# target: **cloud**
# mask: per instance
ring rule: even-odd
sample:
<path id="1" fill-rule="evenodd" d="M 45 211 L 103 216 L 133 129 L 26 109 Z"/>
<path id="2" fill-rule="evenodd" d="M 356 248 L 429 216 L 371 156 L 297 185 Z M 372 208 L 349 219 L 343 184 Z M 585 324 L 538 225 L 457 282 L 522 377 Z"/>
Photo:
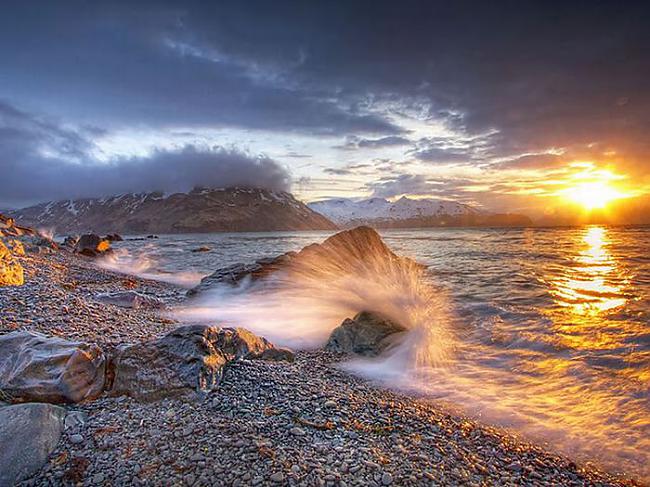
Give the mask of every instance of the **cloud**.
<path id="1" fill-rule="evenodd" d="M 4 206 L 20 206 L 46 200 L 101 196 L 121 193 L 159 190 L 167 192 L 186 191 L 197 185 L 211 187 L 246 186 L 282 190 L 290 190 L 291 178 L 287 170 L 275 161 L 263 155 L 254 156 L 237 150 L 220 147 L 199 147 L 190 145 L 174 150 L 158 150 L 145 157 L 121 158 L 102 163 L 93 158 L 91 151 L 93 145 L 79 133 L 42 120 L 4 103 L 0 105 L 0 172 L 2 176 L 0 204 Z"/>
<path id="2" fill-rule="evenodd" d="M 534 170 L 555 168 L 560 166 L 567 161 L 561 156 L 553 154 L 527 154 L 500 162 L 491 166 L 491 169 L 507 169 L 530 170 Z"/>
<path id="3" fill-rule="evenodd" d="M 395 177 L 387 178 L 383 178 L 378 181 L 368 184 L 367 187 L 371 190 L 374 197 L 382 197 L 386 198 L 404 195 L 429 195 L 435 192 L 439 189 L 439 183 L 435 181 L 431 181 L 423 175 L 402 174 Z"/>

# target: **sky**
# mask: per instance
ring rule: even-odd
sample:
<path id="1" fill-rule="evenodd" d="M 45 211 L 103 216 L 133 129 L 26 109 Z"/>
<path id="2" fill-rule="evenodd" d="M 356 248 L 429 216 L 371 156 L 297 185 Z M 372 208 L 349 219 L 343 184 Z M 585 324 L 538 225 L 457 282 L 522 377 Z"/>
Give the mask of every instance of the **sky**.
<path id="1" fill-rule="evenodd" d="M 152 190 L 183 191 L 195 186 L 249 185 L 291 191 L 306 202 L 331 197 L 432 197 L 457 200 L 488 209 L 544 214 L 555 211 L 575 188 L 606 185 L 613 195 L 642 196 L 650 189 L 650 30 L 647 26 L 650 8 L 642 2 L 575 1 L 405 2 L 362 1 L 58 2 L 4 2 L 0 23 L 0 206 L 19 207 L 42 201 Z"/>

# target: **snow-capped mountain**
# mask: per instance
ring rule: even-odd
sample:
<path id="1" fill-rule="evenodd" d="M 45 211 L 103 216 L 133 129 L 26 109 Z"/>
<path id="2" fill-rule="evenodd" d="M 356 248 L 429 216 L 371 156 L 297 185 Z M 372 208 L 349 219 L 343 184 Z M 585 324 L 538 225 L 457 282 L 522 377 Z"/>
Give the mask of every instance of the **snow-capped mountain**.
<path id="1" fill-rule="evenodd" d="M 189 192 L 166 195 L 159 192 L 132 193 L 102 198 L 88 198 L 44 203 L 24 209 L 11 211 L 10 215 L 30 226 L 52 229 L 59 233 L 78 233 L 92 231 L 99 233 L 115 232 L 136 234 L 145 233 L 195 233 L 229 231 L 327 230 L 336 228 L 335 224 L 293 197 L 290 193 L 251 188 L 231 188 L 219 189 L 197 188 Z"/>
<path id="2" fill-rule="evenodd" d="M 389 201 L 383 198 L 373 198 L 362 200 L 355 200 L 343 198 L 330 199 L 311 203 L 308 205 L 311 209 L 320 213 L 336 223 L 342 225 L 358 222 L 394 221 L 427 218 L 459 217 L 469 215 L 477 215 L 481 213 L 479 210 L 467 205 L 451 201 L 435 199 L 412 199 L 405 196 L 393 202 Z"/>

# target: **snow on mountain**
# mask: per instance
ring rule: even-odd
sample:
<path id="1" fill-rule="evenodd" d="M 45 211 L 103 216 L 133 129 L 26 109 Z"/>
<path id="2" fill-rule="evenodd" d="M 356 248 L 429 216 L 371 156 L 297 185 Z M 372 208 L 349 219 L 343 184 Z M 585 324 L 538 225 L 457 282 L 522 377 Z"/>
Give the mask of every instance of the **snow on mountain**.
<path id="1" fill-rule="evenodd" d="M 334 229 L 335 225 L 325 217 L 309 208 L 289 193 L 253 188 L 234 187 L 230 188 L 197 188 L 187 193 L 164 194 L 160 192 L 130 193 L 100 198 L 89 198 L 49 202 L 10 212 L 12 216 L 35 227 L 55 229 L 60 233 L 95 231 L 100 232 L 141 233 L 181 233 L 235 231 L 322 230 Z"/>
<path id="2" fill-rule="evenodd" d="M 313 202 L 308 205 L 311 209 L 325 216 L 336 223 L 343 225 L 353 222 L 367 222 L 391 220 L 406 220 L 422 218 L 441 218 L 446 216 L 455 217 L 480 214 L 481 211 L 467 205 L 451 201 L 435 199 L 415 199 L 403 197 L 393 202 L 389 201 L 383 198 L 373 198 L 362 200 L 355 200 L 344 198 L 337 198 Z"/>

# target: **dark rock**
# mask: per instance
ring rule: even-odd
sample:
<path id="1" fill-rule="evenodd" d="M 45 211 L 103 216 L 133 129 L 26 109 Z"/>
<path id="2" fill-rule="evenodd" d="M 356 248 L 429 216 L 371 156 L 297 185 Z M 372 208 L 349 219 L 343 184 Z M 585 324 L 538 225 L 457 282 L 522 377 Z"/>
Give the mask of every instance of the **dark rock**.
<path id="1" fill-rule="evenodd" d="M 114 233 L 106 235 L 105 240 L 107 240 L 110 242 L 117 242 L 122 241 L 124 240 L 122 236 L 116 233 Z"/>
<path id="2" fill-rule="evenodd" d="M 65 409 L 61 407 L 46 404 L 28 403 L 0 408 L 0 486 L 11 486 L 32 475 L 42 468 L 59 441 L 63 428 Z"/>
<path id="3" fill-rule="evenodd" d="M 403 326 L 387 318 L 375 313 L 363 311 L 351 319 L 346 319 L 340 326 L 333 330 L 326 345 L 327 350 L 343 353 L 350 353 L 368 356 L 377 356 L 396 341 L 407 329 Z"/>
<path id="4" fill-rule="evenodd" d="M 70 403 L 96 398 L 102 393 L 105 381 L 105 355 L 96 345 L 70 341 L 55 337 L 46 337 L 35 332 L 18 331 L 0 336 L 0 390 L 14 402 L 25 402 L 29 401 L 57 403 Z"/>
<path id="5" fill-rule="evenodd" d="M 94 234 L 85 234 L 80 237 L 75 247 L 75 252 L 87 256 L 94 257 L 110 251 L 110 242 L 107 240 L 102 238 L 98 235 Z"/>
<path id="6" fill-rule="evenodd" d="M 192 249 L 191 252 L 195 253 L 204 252 L 208 252 L 212 249 L 211 248 L 206 246 L 202 246 L 195 249 Z"/>
<path id="7" fill-rule="evenodd" d="M 160 238 L 156 235 L 153 235 L 153 234 L 151 235 L 147 235 L 146 239 L 157 239 Z"/>
<path id="8" fill-rule="evenodd" d="M 155 309 L 163 308 L 165 305 L 163 301 L 155 297 L 144 294 L 134 291 L 124 291 L 99 295 L 95 298 L 101 302 L 127 308 L 140 309 L 142 308 Z"/>
<path id="9" fill-rule="evenodd" d="M 143 343 L 120 347 L 116 352 L 112 367 L 114 379 L 111 389 L 111 395 L 126 395 L 141 400 L 150 401 L 168 397 L 189 397 L 212 390 L 217 386 L 223 375 L 225 366 L 231 361 L 241 359 L 292 359 L 293 355 L 290 351 L 277 349 L 265 339 L 243 329 L 222 328 L 204 325 L 191 325 L 178 328 L 162 338 Z"/>
<path id="10" fill-rule="evenodd" d="M 75 248 L 80 238 L 79 236 L 73 235 L 75 236 L 71 235 L 65 238 L 62 244 L 66 247 Z"/>

